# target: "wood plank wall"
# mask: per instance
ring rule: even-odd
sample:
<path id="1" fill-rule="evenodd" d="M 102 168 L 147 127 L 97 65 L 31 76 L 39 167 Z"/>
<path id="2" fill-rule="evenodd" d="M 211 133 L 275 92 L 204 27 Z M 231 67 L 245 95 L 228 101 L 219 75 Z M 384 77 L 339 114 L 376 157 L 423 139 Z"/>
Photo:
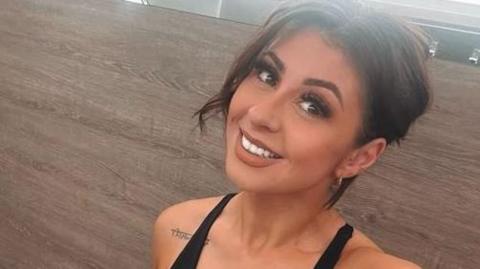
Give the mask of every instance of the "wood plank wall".
<path id="1" fill-rule="evenodd" d="M 208 136 L 200 136 L 191 115 L 212 94 L 218 90 L 230 61 L 255 31 L 255 27 L 180 12 L 110 0 L 24 0 L 0 0 L 0 268 L 149 268 L 151 229 L 158 212 L 167 206 L 187 199 L 224 194 L 235 189 L 223 175 L 222 121 L 216 118 L 210 122 Z M 401 147 L 389 150 L 377 165 L 357 181 L 342 199 L 339 208 L 355 227 L 365 232 L 388 252 L 413 260 L 427 268 L 478 268 L 480 240 L 480 125 L 480 68 L 436 60 L 431 64 L 436 100 L 430 112 L 415 125 L 409 138 Z"/>

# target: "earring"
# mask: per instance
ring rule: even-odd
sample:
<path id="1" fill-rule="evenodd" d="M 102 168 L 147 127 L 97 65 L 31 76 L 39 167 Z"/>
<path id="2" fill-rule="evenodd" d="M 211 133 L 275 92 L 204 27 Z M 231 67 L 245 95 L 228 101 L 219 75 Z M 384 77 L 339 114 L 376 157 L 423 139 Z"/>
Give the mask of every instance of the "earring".
<path id="1" fill-rule="evenodd" d="M 340 187 L 342 183 L 343 179 L 343 176 L 340 176 L 337 180 L 335 184 L 332 184 L 330 188 L 332 192 L 336 192 Z"/>
<path id="2" fill-rule="evenodd" d="M 339 188 L 342 184 L 343 176 L 340 176 L 338 180 L 337 181 L 337 185 Z"/>

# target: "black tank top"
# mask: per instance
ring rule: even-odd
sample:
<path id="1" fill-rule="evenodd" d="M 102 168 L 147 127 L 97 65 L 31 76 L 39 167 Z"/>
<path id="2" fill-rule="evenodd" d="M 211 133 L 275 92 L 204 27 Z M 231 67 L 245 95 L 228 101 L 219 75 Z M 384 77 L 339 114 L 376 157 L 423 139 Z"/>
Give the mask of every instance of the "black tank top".
<path id="1" fill-rule="evenodd" d="M 238 193 L 230 193 L 225 196 L 222 199 L 210 212 L 192 236 L 173 264 L 171 269 L 195 269 L 199 259 L 205 241 L 209 231 L 216 218 L 219 216 L 223 209 L 232 197 Z M 325 251 L 316 264 L 314 269 L 333 269 L 338 260 L 343 249 L 347 241 L 352 237 L 353 228 L 347 222 L 343 227 L 340 228 L 333 239 L 330 243 Z"/>

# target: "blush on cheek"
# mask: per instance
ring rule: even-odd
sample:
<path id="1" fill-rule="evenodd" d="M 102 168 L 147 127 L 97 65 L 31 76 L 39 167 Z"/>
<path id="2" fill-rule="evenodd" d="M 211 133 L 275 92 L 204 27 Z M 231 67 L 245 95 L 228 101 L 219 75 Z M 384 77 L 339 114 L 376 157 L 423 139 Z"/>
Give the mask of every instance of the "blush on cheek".
<path id="1" fill-rule="evenodd" d="M 307 136 L 303 135 L 301 136 L 296 136 L 290 137 L 290 141 L 296 141 L 289 147 L 289 159 L 292 164 L 292 168 L 298 171 L 304 171 L 304 176 L 320 178 L 328 177 L 334 170 L 339 158 L 342 154 L 338 144 L 339 140 L 332 138 L 334 137 L 328 138 L 324 134 L 322 138 L 319 134 L 316 139 L 315 136 L 309 135 Z M 310 131 L 304 133 L 314 133 L 311 129 Z"/>

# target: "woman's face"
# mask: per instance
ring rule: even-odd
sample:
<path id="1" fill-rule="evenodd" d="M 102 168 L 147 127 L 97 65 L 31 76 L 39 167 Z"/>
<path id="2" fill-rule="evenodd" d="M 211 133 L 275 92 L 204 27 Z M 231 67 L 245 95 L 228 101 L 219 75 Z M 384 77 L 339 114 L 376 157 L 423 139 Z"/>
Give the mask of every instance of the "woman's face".
<path id="1" fill-rule="evenodd" d="M 275 193 L 288 193 L 316 187 L 326 190 L 335 178 L 343 175 L 343 161 L 354 149 L 354 140 L 361 124 L 361 114 L 360 84 L 354 69 L 340 49 L 334 48 L 323 41 L 320 33 L 314 30 L 302 30 L 279 42 L 260 56 L 253 70 L 238 87 L 231 101 L 226 124 L 226 174 L 239 189 L 256 192 Z M 257 145 L 252 149 L 251 143 Z M 249 141 L 242 139 L 244 135 Z M 278 158 L 270 158 L 276 154 Z"/>

